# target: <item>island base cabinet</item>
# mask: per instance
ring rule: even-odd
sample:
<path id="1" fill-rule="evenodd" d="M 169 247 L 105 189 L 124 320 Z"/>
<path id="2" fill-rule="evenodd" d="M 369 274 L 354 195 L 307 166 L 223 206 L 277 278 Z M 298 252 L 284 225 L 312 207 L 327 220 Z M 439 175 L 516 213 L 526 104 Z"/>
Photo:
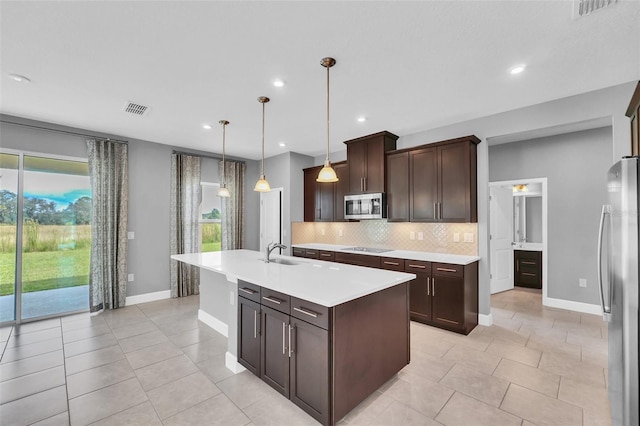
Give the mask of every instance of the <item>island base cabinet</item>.
<path id="1" fill-rule="evenodd" d="M 424 274 L 416 274 L 416 278 L 410 282 L 410 319 L 421 322 L 431 322 L 431 299 L 430 294 L 431 290 L 430 288 L 431 284 L 429 275 Z"/>
<path id="2" fill-rule="evenodd" d="M 242 297 L 238 297 L 238 362 L 248 370 L 260 377 L 261 341 L 261 334 L 260 330 L 261 316 L 260 304 Z"/>
<path id="3" fill-rule="evenodd" d="M 290 361 L 290 400 L 322 424 L 329 424 L 329 385 L 330 381 L 329 370 L 329 364 L 330 356 L 328 331 L 291 317 L 291 349 L 292 355 Z"/>
<path id="4" fill-rule="evenodd" d="M 262 305 L 262 356 L 261 361 L 262 367 L 260 377 L 268 384 L 286 397 L 289 397 L 289 344 L 288 340 L 289 334 L 289 315 L 277 311 Z"/>

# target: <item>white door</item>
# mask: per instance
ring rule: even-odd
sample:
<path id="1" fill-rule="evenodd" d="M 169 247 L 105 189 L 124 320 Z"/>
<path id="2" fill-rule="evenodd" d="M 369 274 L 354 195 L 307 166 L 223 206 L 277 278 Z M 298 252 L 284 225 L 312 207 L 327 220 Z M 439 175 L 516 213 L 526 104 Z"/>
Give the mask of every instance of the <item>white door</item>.
<path id="1" fill-rule="evenodd" d="M 491 280 L 490 282 L 491 294 L 511 289 L 514 287 L 513 266 L 513 249 L 511 243 L 513 239 L 513 192 L 511 188 L 506 188 L 495 186 L 490 187 L 490 266 Z"/>
<path id="2" fill-rule="evenodd" d="M 277 243 L 282 243 L 282 188 L 273 189 L 269 192 L 260 193 L 260 251 L 264 250 L 266 245 L 272 242 Z M 281 248 L 273 251 L 278 254 L 281 254 Z"/>

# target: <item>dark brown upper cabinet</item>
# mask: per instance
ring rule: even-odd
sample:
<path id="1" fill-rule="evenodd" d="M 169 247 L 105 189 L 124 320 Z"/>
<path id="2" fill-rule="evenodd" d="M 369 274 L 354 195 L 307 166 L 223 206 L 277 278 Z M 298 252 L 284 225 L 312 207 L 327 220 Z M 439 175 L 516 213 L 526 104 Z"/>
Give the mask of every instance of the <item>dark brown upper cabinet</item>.
<path id="1" fill-rule="evenodd" d="M 640 81 L 636 87 L 628 108 L 625 115 L 630 118 L 631 124 L 631 155 L 636 156 L 640 155 Z"/>
<path id="2" fill-rule="evenodd" d="M 387 192 L 386 198 L 387 202 L 387 222 L 406 222 L 410 220 L 409 215 L 409 194 L 410 190 L 409 179 L 409 152 L 399 152 L 401 153 L 388 154 L 386 158 Z"/>
<path id="3" fill-rule="evenodd" d="M 409 221 L 414 222 L 477 222 L 477 172 L 476 145 L 481 141 L 473 135 L 465 137 L 422 146 L 408 150 L 409 154 Z"/>
<path id="4" fill-rule="evenodd" d="M 349 164 L 349 194 L 368 193 L 385 192 L 386 177 L 385 172 L 385 153 L 396 149 L 396 143 L 398 136 L 386 131 L 343 142 L 347 145 L 347 160 Z"/>
<path id="5" fill-rule="evenodd" d="M 304 169 L 304 222 L 325 222 L 344 221 L 343 200 L 345 194 L 344 189 L 348 182 L 348 167 L 346 162 L 340 162 L 332 164 L 339 179 L 337 183 L 315 182 L 322 165 Z"/>

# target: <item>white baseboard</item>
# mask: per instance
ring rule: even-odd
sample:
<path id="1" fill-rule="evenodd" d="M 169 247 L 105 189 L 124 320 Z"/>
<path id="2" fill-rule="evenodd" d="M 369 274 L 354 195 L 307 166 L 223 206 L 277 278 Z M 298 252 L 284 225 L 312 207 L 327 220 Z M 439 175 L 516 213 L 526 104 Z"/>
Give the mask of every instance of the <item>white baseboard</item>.
<path id="1" fill-rule="evenodd" d="M 543 299 L 543 305 L 550 307 L 564 309 L 578 312 L 582 313 L 586 313 L 596 315 L 602 315 L 602 310 L 600 305 L 596 305 L 554 298 L 547 297 Z"/>
<path id="2" fill-rule="evenodd" d="M 169 299 L 171 296 L 171 290 L 160 291 L 131 296 L 127 296 L 125 303 L 126 306 L 155 301 L 165 299 Z"/>
<path id="3" fill-rule="evenodd" d="M 237 357 L 229 352 L 227 351 L 225 355 L 225 366 L 230 370 L 236 374 L 246 370 L 244 367 L 237 362 Z"/>
<path id="4" fill-rule="evenodd" d="M 199 308 L 198 313 L 198 319 L 208 326 L 224 336 L 228 338 L 228 325 L 211 315 Z"/>
<path id="5" fill-rule="evenodd" d="M 484 326 L 492 326 L 493 322 L 493 317 L 491 313 L 487 315 L 483 314 L 478 314 L 478 324 Z"/>

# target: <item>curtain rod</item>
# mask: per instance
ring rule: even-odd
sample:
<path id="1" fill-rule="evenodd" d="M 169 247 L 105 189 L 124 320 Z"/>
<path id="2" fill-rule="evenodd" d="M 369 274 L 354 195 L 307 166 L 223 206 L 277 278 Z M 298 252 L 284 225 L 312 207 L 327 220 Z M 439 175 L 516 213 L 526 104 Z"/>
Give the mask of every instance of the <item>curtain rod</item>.
<path id="1" fill-rule="evenodd" d="M 221 156 L 217 156 L 187 152 L 183 151 L 174 150 L 173 149 L 172 154 L 181 155 L 188 155 L 196 157 L 210 158 L 220 160 L 223 158 Z M 227 162 L 245 163 L 245 161 L 239 160 L 229 159 L 227 155 Z"/>
<path id="2" fill-rule="evenodd" d="M 92 135 L 74 132 L 63 130 L 53 129 L 45 127 L 28 124 L 20 123 L 4 120 L 0 120 L 0 122 L 14 125 L 32 128 L 40 130 L 49 131 L 59 133 L 72 135 L 92 138 L 97 139 L 105 139 L 109 141 L 117 143 L 128 144 L 128 141 Z"/>

